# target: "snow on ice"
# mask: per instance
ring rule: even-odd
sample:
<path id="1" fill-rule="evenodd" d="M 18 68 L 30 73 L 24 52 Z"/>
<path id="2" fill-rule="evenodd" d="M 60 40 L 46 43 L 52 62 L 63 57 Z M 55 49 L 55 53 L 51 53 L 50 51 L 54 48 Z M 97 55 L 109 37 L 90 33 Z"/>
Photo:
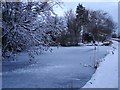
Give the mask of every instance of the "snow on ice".
<path id="1" fill-rule="evenodd" d="M 91 77 L 95 70 L 93 67 L 87 67 L 89 66 L 93 66 L 94 64 L 94 46 L 83 46 L 79 47 L 58 47 L 60 48 L 51 47 L 53 48 L 53 52 L 52 53 L 48 52 L 46 52 L 41 55 L 36 56 L 35 59 L 36 59 L 35 63 L 29 64 L 31 65 L 25 64 L 27 63 L 26 61 L 28 60 L 25 60 L 24 65 L 23 63 L 24 59 L 27 59 L 27 57 L 25 53 L 22 53 L 22 54 L 18 56 L 18 61 L 10 62 L 12 63 L 6 63 L 8 62 L 3 63 L 3 77 L 2 81 L 4 89 L 5 88 L 11 88 L 9 87 L 15 88 L 19 88 L 19 87 L 23 88 L 27 87 L 32 88 L 55 88 L 71 88 L 69 87 L 75 88 L 79 88 L 83 86 Z M 107 50 L 111 47 L 101 46 L 99 48 L 99 58 L 103 58 L 107 53 Z M 11 66 L 10 64 L 12 64 L 12 68 Z M 25 67 L 20 66 L 22 65 Z"/>

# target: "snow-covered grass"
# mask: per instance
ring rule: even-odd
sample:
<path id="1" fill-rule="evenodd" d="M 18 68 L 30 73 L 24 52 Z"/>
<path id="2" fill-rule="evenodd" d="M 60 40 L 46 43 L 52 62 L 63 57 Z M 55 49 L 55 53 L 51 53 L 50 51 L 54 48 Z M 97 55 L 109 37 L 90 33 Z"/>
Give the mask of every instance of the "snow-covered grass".
<path id="1" fill-rule="evenodd" d="M 89 80 L 83 88 L 118 88 L 118 43 L 117 41 L 113 41 L 113 43 L 112 47 L 113 47 L 110 51 L 109 55 L 107 55 L 104 59 L 104 61 L 100 63 L 100 65 L 97 69 L 95 73 L 92 77 L 91 80 Z"/>

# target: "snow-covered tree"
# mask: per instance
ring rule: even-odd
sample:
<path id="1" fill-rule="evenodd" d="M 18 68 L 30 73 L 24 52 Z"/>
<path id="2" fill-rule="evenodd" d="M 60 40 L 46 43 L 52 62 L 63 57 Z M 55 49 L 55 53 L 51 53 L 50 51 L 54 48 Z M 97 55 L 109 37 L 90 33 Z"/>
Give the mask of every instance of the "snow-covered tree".
<path id="1" fill-rule="evenodd" d="M 52 40 L 51 45 L 59 45 L 59 38 L 61 34 L 61 32 L 65 29 L 64 20 L 62 17 L 54 16 L 56 17 L 53 16 L 49 16 L 51 17 L 48 17 L 47 21 L 46 19 L 47 23 L 47 27 L 49 27 L 49 30 L 47 30 L 47 34 L 49 34 L 50 35 Z"/>
<path id="2" fill-rule="evenodd" d="M 51 41 L 51 38 L 49 34 L 46 33 L 50 30 L 54 30 L 52 31 L 56 32 L 55 30 L 56 27 L 52 26 L 55 24 L 50 24 L 52 23 L 47 21 L 49 21 L 48 19 L 53 13 L 54 15 L 53 9 L 52 9 L 54 5 L 59 4 L 56 2 L 50 2 L 50 0 L 49 0 L 45 2 L 23 2 L 3 2 L 2 5 L 2 17 L 3 15 L 2 22 L 2 31 L 3 29 L 2 36 L 3 43 L 2 47 L 3 57 L 4 57 L 9 54 L 8 53 L 12 55 L 13 54 L 20 52 L 24 50 L 26 50 L 30 53 L 40 53 L 44 50 L 48 50 L 49 49 L 49 45 Z"/>

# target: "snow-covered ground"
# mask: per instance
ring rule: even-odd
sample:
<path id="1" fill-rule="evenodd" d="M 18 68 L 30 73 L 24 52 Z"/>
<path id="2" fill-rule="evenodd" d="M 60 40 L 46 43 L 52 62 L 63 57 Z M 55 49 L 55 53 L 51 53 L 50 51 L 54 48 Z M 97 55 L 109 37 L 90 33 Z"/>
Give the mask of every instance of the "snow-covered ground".
<path id="1" fill-rule="evenodd" d="M 118 38 L 112 38 L 112 40 L 120 42 L 120 39 Z"/>
<path id="2" fill-rule="evenodd" d="M 110 50 L 110 54 L 105 57 L 103 62 L 101 62 L 99 67 L 93 75 L 91 79 L 92 80 L 89 80 L 83 88 L 118 88 L 118 42 L 116 41 L 115 40 L 113 46 L 112 44 L 113 49 Z"/>
<path id="3" fill-rule="evenodd" d="M 79 88 L 83 86 L 91 77 L 95 71 L 95 70 L 93 67 L 95 61 L 94 60 L 96 55 L 95 54 L 94 46 L 83 46 L 79 47 L 61 47 L 57 48 L 53 47 L 53 51 L 52 53 L 48 52 L 45 52 L 44 54 L 36 56 L 35 59 L 36 61 L 32 63 L 32 64 L 27 61 L 28 58 L 26 53 L 22 53 L 17 56 L 18 60 L 19 61 L 7 62 L 3 62 L 3 70 L 2 87 L 5 88 L 23 88 L 27 87 L 32 88 L 55 88 L 71 88 L 69 87 L 75 88 Z M 111 47 L 104 46 L 100 46 L 99 49 L 99 57 L 98 59 L 105 57 L 105 55 L 109 52 L 107 52 L 110 48 Z"/>

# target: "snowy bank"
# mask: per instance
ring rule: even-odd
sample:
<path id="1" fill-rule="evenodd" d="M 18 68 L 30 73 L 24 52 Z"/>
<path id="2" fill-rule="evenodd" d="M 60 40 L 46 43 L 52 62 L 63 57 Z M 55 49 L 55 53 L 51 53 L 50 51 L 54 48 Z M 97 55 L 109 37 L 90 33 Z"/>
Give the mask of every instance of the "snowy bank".
<path id="1" fill-rule="evenodd" d="M 92 77 L 91 80 L 88 81 L 83 88 L 118 88 L 118 42 L 114 41 L 113 40 L 112 50 L 110 50 L 110 54 L 105 57 L 103 62 L 101 62 L 99 67 L 97 69 L 95 73 Z"/>

